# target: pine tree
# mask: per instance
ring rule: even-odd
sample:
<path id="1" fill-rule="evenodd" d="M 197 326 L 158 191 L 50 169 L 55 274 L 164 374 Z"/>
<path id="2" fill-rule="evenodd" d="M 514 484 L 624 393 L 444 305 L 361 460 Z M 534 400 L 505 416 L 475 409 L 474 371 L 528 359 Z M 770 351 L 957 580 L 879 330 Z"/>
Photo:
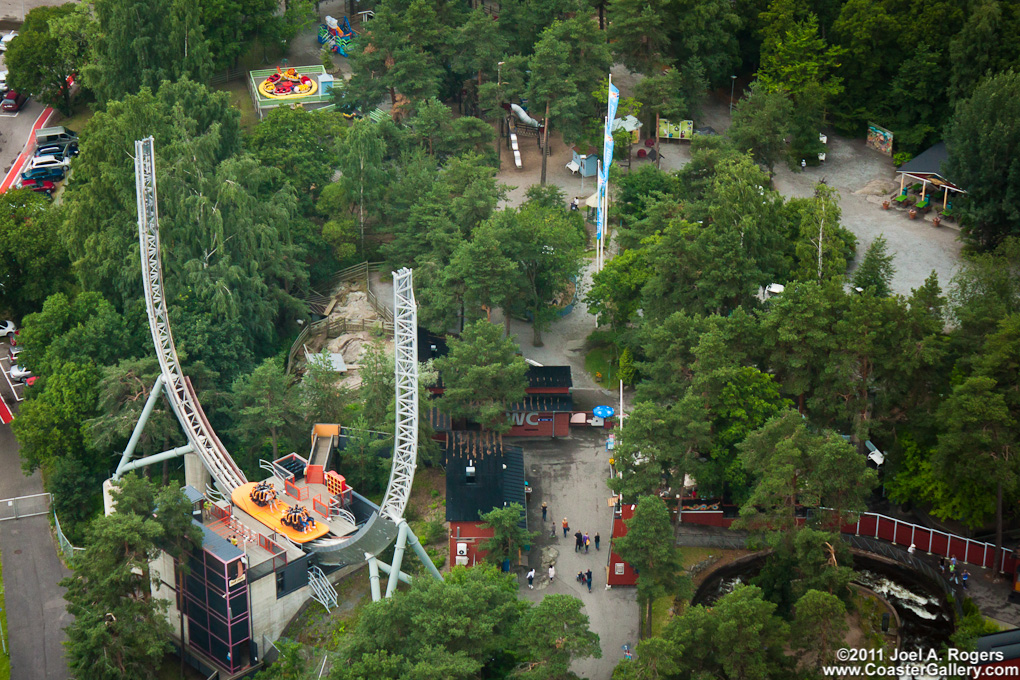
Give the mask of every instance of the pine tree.
<path id="1" fill-rule="evenodd" d="M 690 579 L 683 570 L 680 551 L 676 546 L 668 509 L 662 499 L 656 496 L 644 496 L 639 499 L 632 518 L 626 521 L 627 533 L 614 541 L 614 550 L 639 573 L 637 588 L 639 602 L 645 606 L 643 637 L 651 637 L 652 615 L 652 604 L 656 598 L 670 594 L 678 596 L 690 588 Z"/>
<path id="2" fill-rule="evenodd" d="M 868 248 L 864 258 L 854 274 L 851 282 L 854 287 L 867 291 L 871 291 L 875 297 L 888 297 L 891 293 L 890 283 L 895 272 L 892 255 L 887 254 L 887 243 L 884 236 L 878 236 Z"/>

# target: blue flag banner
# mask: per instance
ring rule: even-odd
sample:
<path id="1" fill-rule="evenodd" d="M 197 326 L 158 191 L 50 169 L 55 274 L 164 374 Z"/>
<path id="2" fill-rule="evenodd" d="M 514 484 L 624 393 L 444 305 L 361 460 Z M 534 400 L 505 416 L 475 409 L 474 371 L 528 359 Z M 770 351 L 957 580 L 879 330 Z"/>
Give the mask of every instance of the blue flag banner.
<path id="1" fill-rule="evenodd" d="M 620 97 L 620 93 L 617 87 L 610 82 L 609 84 L 608 107 L 608 115 L 607 117 L 609 124 L 615 119 Z"/>
<path id="2" fill-rule="evenodd" d="M 597 210 L 597 238 L 601 238 L 602 231 L 606 221 L 605 208 L 605 197 L 608 180 L 609 168 L 612 163 L 614 148 L 614 142 L 612 132 L 612 124 L 615 119 L 620 97 L 619 89 L 613 85 L 610 78 L 609 86 L 607 114 L 604 131 L 604 144 L 601 170 L 598 177 L 598 186 L 599 200 Z"/>

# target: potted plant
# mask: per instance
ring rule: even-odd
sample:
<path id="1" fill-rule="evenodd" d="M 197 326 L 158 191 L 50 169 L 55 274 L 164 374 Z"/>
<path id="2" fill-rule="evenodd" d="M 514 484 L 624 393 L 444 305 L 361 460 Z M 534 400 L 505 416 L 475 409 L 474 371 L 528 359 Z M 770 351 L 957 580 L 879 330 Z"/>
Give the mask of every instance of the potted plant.
<path id="1" fill-rule="evenodd" d="M 938 214 L 933 218 L 932 223 L 934 227 L 938 227 L 940 226 L 941 218 Z"/>
<path id="2" fill-rule="evenodd" d="M 890 202 L 888 199 L 883 201 L 882 206 L 883 210 L 888 210 L 890 206 Z"/>
<path id="3" fill-rule="evenodd" d="M 911 219 L 915 219 L 918 213 L 918 211 L 915 207 L 911 207 L 909 211 L 909 218 Z"/>

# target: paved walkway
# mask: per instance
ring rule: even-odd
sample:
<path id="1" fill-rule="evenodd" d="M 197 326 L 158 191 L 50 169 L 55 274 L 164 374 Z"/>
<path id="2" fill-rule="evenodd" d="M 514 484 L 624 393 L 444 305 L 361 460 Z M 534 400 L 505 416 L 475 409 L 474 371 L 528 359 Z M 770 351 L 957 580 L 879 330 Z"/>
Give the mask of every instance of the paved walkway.
<path id="1" fill-rule="evenodd" d="M 528 568 L 536 568 L 535 590 L 529 590 L 524 576 L 528 569 L 520 569 L 521 597 L 535 603 L 549 593 L 570 594 L 584 602 L 591 629 L 600 636 L 602 658 L 577 660 L 571 668 L 579 676 L 596 680 L 608 680 L 623 655 L 622 647 L 626 642 L 633 647 L 638 641 L 638 613 L 635 588 L 606 588 L 606 568 L 609 557 L 608 549 L 612 523 L 612 511 L 606 502 L 611 493 L 605 483 L 608 473 L 608 457 L 605 447 L 605 429 L 574 429 L 570 439 L 550 440 L 512 439 L 508 441 L 524 448 L 527 479 L 534 490 L 528 508 L 529 528 L 541 533 L 530 553 Z M 591 546 L 588 553 L 575 552 L 573 533 L 578 530 L 601 536 L 601 551 Z M 593 585 L 591 593 L 576 580 L 577 573 L 588 569 L 593 572 Z M 564 539 L 560 527 L 565 515 L 571 524 L 568 538 Z M 544 500 L 549 506 L 548 521 L 542 523 L 541 504 Z M 556 578 L 551 584 L 548 578 L 548 565 L 555 564 Z M 592 408 L 583 397 L 575 396 L 580 408 Z M 556 539 L 549 538 L 552 527 L 557 530 Z"/>
<path id="2" fill-rule="evenodd" d="M 56 584 L 69 573 L 60 561 L 52 538 L 48 515 L 0 522 L 0 554 L 2 561 L 8 627 L 6 631 L 12 671 L 11 677 L 20 680 L 64 680 L 70 677 L 63 650 L 64 629 L 72 619 L 65 609 L 64 590 Z M 0 426 L 0 468 L 8 472 L 0 478 L 0 499 L 39 493 L 43 491 L 40 474 L 26 477 L 21 473 L 18 446 L 9 426 Z"/>

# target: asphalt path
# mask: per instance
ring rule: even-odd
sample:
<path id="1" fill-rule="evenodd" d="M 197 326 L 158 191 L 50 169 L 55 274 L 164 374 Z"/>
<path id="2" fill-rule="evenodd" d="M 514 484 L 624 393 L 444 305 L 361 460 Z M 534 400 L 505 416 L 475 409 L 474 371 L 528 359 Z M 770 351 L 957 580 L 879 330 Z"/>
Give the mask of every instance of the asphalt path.
<path id="1" fill-rule="evenodd" d="M 64 629 L 71 621 L 63 599 L 64 590 L 58 586 L 59 581 L 70 573 L 63 565 L 58 557 L 47 515 L 0 522 L 0 557 L 2 561 L 8 628 L 5 632 L 11 663 L 11 677 L 20 680 L 65 680 L 70 677 L 63 650 Z M 38 472 L 29 477 L 22 474 L 18 446 L 9 425 L 0 426 L 0 476 L 0 499 L 43 493 L 41 477 Z M 9 404 L 14 403 L 9 387 L 0 380 L 0 392 Z M 1 348 L 6 352 L 6 342 Z M 12 407 L 16 417 L 17 408 Z"/>

